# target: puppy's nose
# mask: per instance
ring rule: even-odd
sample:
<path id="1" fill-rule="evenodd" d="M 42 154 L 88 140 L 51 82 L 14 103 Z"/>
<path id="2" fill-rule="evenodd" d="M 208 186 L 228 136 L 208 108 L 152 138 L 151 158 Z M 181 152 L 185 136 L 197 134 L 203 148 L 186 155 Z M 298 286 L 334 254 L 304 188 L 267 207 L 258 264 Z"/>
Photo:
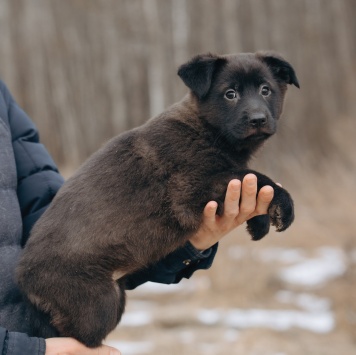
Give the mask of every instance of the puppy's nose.
<path id="1" fill-rule="evenodd" d="M 255 128 L 264 126 L 267 122 L 267 116 L 263 113 L 254 113 L 250 115 L 249 120 L 250 125 Z"/>

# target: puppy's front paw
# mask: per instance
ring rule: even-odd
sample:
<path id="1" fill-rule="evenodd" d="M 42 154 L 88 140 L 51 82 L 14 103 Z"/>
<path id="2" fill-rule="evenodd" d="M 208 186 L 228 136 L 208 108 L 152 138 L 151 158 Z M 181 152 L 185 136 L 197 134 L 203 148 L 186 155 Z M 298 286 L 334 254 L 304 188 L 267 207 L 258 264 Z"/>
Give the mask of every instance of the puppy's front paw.
<path id="1" fill-rule="evenodd" d="M 291 197 L 287 191 L 281 188 L 275 188 L 275 194 L 268 211 L 272 225 L 276 226 L 276 231 L 280 232 L 286 230 L 292 223 L 294 219 L 294 206 L 293 201 Z"/>
<path id="2" fill-rule="evenodd" d="M 270 217 L 267 213 L 266 215 L 259 215 L 248 220 L 247 223 L 247 230 L 251 236 L 253 240 L 257 241 L 258 240 L 262 239 L 266 234 L 268 234 L 270 226 Z"/>

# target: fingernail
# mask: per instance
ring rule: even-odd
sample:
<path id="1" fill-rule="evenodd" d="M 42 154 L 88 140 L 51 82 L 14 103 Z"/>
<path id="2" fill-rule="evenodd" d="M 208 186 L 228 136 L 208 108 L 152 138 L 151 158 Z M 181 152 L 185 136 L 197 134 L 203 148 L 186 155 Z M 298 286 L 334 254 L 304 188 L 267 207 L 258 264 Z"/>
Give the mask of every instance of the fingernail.
<path id="1" fill-rule="evenodd" d="M 230 184 L 231 188 L 235 190 L 239 190 L 240 188 L 240 181 L 238 180 L 231 180 Z"/>
<path id="2" fill-rule="evenodd" d="M 247 184 L 249 185 L 247 186 L 252 186 L 256 184 L 256 180 L 254 179 L 248 179 Z"/>

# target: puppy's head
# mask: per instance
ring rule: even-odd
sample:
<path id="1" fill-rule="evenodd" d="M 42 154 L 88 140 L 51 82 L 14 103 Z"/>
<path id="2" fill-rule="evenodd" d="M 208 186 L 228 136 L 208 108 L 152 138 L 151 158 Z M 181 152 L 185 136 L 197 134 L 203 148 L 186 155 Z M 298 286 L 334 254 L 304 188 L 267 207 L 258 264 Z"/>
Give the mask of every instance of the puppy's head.
<path id="1" fill-rule="evenodd" d="M 243 54 L 221 56 L 209 54 L 199 55 L 180 67 L 178 74 L 191 91 L 197 104 L 200 117 L 216 128 L 233 144 L 252 145 L 256 143 L 260 143 L 275 133 L 277 121 L 281 115 L 287 84 L 293 84 L 299 88 L 299 83 L 293 68 L 290 64 L 277 54 L 265 52 L 258 52 L 254 54 L 249 53 Z"/>

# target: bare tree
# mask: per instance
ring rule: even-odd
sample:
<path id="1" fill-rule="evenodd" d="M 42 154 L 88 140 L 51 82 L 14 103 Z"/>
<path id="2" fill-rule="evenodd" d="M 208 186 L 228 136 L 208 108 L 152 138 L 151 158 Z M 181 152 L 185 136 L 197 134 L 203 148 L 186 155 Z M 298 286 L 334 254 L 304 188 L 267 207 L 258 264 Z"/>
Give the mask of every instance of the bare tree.
<path id="1" fill-rule="evenodd" d="M 328 1 L 318 0 L 292 0 L 288 1 L 270 0 L 109 0 L 105 1 L 63 0 L 0 0 L 0 74 L 10 87 L 20 103 L 31 115 L 39 127 L 44 142 L 59 164 L 75 167 L 110 137 L 142 123 L 184 95 L 187 90 L 176 75 L 177 66 L 199 52 L 224 53 L 272 49 L 280 52 L 295 65 L 302 87 L 301 93 L 292 89 L 287 101 L 279 135 L 262 156 L 266 166 L 280 174 L 289 174 L 287 167 L 302 163 L 312 170 L 323 167 L 331 156 L 342 165 L 355 166 L 354 150 L 356 95 L 355 68 L 355 8 L 353 0 Z M 274 163 L 271 158 L 277 151 L 284 164 Z"/>

